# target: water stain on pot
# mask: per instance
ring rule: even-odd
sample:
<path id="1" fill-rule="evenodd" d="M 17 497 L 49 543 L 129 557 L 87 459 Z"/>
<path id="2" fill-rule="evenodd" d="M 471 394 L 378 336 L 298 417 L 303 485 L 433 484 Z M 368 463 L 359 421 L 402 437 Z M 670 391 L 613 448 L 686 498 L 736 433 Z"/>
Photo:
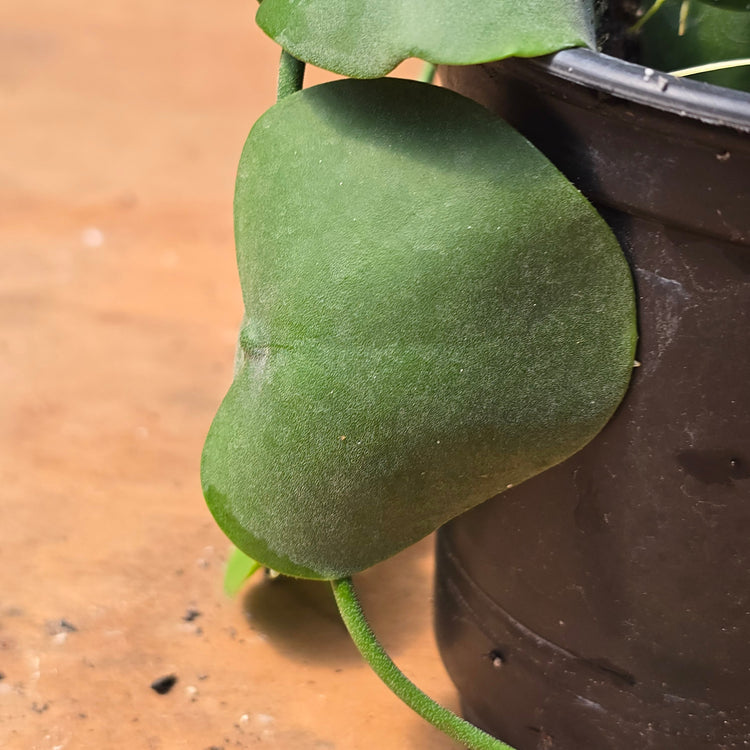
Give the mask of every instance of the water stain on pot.
<path id="1" fill-rule="evenodd" d="M 746 247 L 737 245 L 724 250 L 723 253 L 724 257 L 744 274 L 750 275 L 750 254 Z"/>
<path id="2" fill-rule="evenodd" d="M 615 685 L 633 687 L 638 683 L 635 676 L 626 670 L 614 664 L 606 658 L 592 658 L 583 660 L 587 664 L 593 667 L 602 675 Z"/>
<path id="3" fill-rule="evenodd" d="M 704 450 L 690 449 L 678 453 L 676 457 L 679 465 L 691 476 L 706 484 L 719 484 L 732 487 L 735 481 L 750 478 L 750 467 L 748 463 L 731 450 L 719 449 L 712 449 Z"/>

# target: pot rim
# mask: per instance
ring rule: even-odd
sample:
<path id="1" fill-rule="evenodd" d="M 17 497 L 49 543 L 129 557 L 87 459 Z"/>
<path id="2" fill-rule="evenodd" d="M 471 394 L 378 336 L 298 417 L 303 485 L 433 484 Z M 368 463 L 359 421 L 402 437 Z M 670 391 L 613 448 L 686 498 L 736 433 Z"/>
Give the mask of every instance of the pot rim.
<path id="1" fill-rule="evenodd" d="M 732 127 L 750 133 L 750 93 L 722 87 L 704 82 L 678 77 L 586 48 L 564 49 L 546 57 L 508 60 L 504 62 L 521 63 L 546 74 L 658 110 L 701 121 L 708 124 Z"/>

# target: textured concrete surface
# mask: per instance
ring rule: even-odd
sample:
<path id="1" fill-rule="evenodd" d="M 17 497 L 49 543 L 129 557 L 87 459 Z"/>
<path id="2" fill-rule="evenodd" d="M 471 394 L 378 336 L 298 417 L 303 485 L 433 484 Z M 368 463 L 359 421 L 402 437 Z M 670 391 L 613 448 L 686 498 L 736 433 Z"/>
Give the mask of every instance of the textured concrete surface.
<path id="1" fill-rule="evenodd" d="M 223 597 L 220 577 L 228 546 L 204 507 L 199 486 L 199 455 L 206 429 L 230 378 L 236 326 L 242 311 L 233 255 L 231 206 L 234 172 L 243 141 L 253 120 L 274 100 L 276 49 L 254 26 L 251 0 L 215 4 L 204 0 L 107 0 L 97 3 L 33 0 L 0 8 L 0 481 L 2 488 L 0 548 L 0 746 L 9 750 L 72 750 L 80 748 L 273 748 L 284 750 L 391 748 L 446 750 L 454 746 L 399 703 L 361 663 L 338 620 L 326 585 L 255 580 L 237 601 Z M 439 662 L 431 633 L 432 544 L 429 540 L 359 577 L 364 606 L 395 660 L 429 693 L 455 707 L 455 693 Z M 178 679 L 165 695 L 150 688 L 153 681 L 172 674 Z"/>

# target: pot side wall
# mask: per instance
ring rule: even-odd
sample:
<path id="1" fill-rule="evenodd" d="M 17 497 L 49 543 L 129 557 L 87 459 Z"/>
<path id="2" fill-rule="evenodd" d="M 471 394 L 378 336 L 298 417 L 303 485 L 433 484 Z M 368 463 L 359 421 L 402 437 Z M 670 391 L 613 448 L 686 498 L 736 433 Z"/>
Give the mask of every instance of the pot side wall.
<path id="1" fill-rule="evenodd" d="M 571 459 L 453 521 L 439 533 L 436 596 L 436 627 L 441 654 L 461 694 L 466 717 L 518 748 L 699 750 L 746 748 L 750 730 L 750 372 L 750 135 L 663 112 L 544 75 L 534 63 L 513 61 L 443 71 L 443 82 L 503 115 L 553 160 L 594 203 L 616 233 L 632 266 L 639 301 L 639 361 L 626 400 L 598 438 Z"/>

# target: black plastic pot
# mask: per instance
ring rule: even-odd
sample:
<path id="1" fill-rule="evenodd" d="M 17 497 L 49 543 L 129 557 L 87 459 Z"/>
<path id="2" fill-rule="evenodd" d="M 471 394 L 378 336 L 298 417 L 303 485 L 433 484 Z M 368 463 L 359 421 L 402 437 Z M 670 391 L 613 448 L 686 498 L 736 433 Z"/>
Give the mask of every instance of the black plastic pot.
<path id="1" fill-rule="evenodd" d="M 595 440 L 575 457 L 451 522 L 439 533 L 435 621 L 442 657 L 460 693 L 467 718 L 522 750 L 553 748 L 561 750 L 718 750 L 750 747 L 750 95 L 677 79 L 586 50 L 569 50 L 548 58 L 442 70 L 443 82 L 501 114 L 530 139 L 590 198 L 613 228 L 631 262 L 639 300 L 639 360 L 628 395 L 612 421 Z"/>

